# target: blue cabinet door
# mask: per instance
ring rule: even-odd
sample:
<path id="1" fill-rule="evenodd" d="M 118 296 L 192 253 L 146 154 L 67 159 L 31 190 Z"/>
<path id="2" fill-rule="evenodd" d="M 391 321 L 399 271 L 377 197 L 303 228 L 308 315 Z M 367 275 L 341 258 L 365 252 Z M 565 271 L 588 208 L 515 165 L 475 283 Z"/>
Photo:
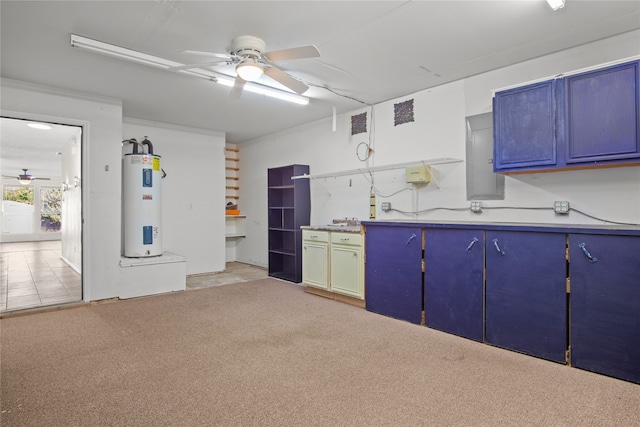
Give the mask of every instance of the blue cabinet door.
<path id="1" fill-rule="evenodd" d="M 571 300 L 570 298 L 571 362 L 573 366 L 634 382 L 640 384 L 640 237 L 601 235 L 589 235 L 571 234 L 569 238 L 570 250 Z"/>
<path id="2" fill-rule="evenodd" d="M 391 227 L 366 225 L 365 233 L 365 298 L 367 310 L 420 325 L 422 318 L 422 244 L 421 229 L 414 227 Z"/>
<path id="3" fill-rule="evenodd" d="M 557 162 L 556 158 L 557 152 L 556 132 L 555 81 L 551 80 L 495 93 L 493 104 L 494 128 L 494 168 L 495 172 L 555 166 Z"/>
<path id="4" fill-rule="evenodd" d="M 426 326 L 478 341 L 483 341 L 483 302 L 484 280 L 483 276 L 484 260 L 484 230 L 450 229 L 426 229 L 425 233 L 424 309 Z"/>
<path id="5" fill-rule="evenodd" d="M 636 61 L 567 77 L 565 87 L 566 119 L 566 164 L 577 163 L 607 161 L 621 159 L 640 158 L 640 62 Z"/>
<path id="6" fill-rule="evenodd" d="M 517 232 L 505 231 L 486 231 L 486 279 L 485 338 L 487 343 L 550 360 L 564 363 L 567 346 L 566 250 L 566 235 L 561 233 Z"/>

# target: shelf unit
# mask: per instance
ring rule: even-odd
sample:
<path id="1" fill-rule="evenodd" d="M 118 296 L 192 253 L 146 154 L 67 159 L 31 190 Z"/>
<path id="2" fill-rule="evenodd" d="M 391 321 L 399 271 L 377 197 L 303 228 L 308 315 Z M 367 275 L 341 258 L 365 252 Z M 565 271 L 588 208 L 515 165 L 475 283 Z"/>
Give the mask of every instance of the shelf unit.
<path id="1" fill-rule="evenodd" d="M 268 229 L 269 251 L 269 275 L 275 277 L 297 283 L 302 282 L 302 233 L 301 226 L 309 225 L 310 219 L 310 190 L 309 181 L 303 180 L 293 181 L 292 176 L 309 173 L 309 165 L 294 165 L 268 169 Z"/>
<path id="2" fill-rule="evenodd" d="M 225 177 L 226 181 L 225 186 L 226 191 L 225 196 L 225 205 L 230 202 L 234 204 L 238 204 L 239 198 L 239 149 L 231 145 L 225 146 Z M 246 218 L 245 215 L 233 214 L 235 215 L 226 215 L 225 238 L 229 240 L 245 237 L 244 230 L 241 223 L 242 219 Z"/>
<path id="3" fill-rule="evenodd" d="M 226 181 L 226 200 L 231 201 L 235 204 L 239 198 L 238 192 L 239 190 L 239 149 L 232 146 L 227 146 L 225 149 L 225 163 L 226 175 L 225 173 Z"/>

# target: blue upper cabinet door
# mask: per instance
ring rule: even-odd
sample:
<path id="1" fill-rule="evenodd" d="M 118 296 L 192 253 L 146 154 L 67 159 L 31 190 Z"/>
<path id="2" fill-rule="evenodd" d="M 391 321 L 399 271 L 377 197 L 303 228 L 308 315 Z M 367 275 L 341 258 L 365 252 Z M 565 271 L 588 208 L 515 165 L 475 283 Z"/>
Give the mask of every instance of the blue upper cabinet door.
<path id="1" fill-rule="evenodd" d="M 396 227 L 374 226 L 367 225 L 365 232 L 365 298 L 367 310 L 413 323 L 420 324 L 422 320 L 422 233 L 420 228 L 410 227 Z"/>
<path id="2" fill-rule="evenodd" d="M 639 72 L 640 62 L 636 61 L 567 77 L 565 86 L 566 106 L 566 150 L 567 164 L 640 158 L 640 76 Z"/>
<path id="3" fill-rule="evenodd" d="M 630 381 L 640 384 L 640 237 L 600 235 L 588 235 L 570 234 L 570 264 L 571 286 L 570 312 L 571 348 L 571 362 L 573 366 Z"/>
<path id="4" fill-rule="evenodd" d="M 566 235 L 561 233 L 518 232 L 504 231 L 486 231 L 486 274 L 485 339 L 487 343 L 565 364 L 567 345 L 566 251 Z"/>
<path id="5" fill-rule="evenodd" d="M 484 230 L 450 229 L 427 229 L 425 231 L 425 274 L 424 305 L 426 326 L 478 341 L 483 341 L 483 314 L 484 280 L 483 276 L 484 262 Z"/>
<path id="6" fill-rule="evenodd" d="M 555 80 L 550 80 L 495 93 L 493 104 L 494 126 L 494 171 L 502 172 L 551 167 L 555 166 L 557 162 L 556 158 L 557 152 L 556 131 Z"/>

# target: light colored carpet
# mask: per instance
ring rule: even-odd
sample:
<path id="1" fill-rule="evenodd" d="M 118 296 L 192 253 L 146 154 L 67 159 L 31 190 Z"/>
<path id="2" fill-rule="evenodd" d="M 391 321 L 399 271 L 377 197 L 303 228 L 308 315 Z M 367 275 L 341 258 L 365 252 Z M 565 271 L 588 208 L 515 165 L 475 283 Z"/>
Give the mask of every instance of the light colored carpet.
<path id="1" fill-rule="evenodd" d="M 301 286 L 270 278 L 230 285 L 1 319 L 0 424 L 5 426 L 465 426 L 640 426 L 640 386 L 475 342 L 369 312 L 365 310 L 305 293 Z"/>

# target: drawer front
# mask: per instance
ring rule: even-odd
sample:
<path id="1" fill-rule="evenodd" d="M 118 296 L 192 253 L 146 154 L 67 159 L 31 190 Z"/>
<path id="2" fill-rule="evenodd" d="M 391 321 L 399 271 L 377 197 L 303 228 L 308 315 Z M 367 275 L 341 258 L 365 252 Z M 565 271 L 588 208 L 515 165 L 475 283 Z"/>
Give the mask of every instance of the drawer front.
<path id="1" fill-rule="evenodd" d="M 350 245 L 361 246 L 363 241 L 362 233 L 353 233 L 331 232 L 331 243 L 334 244 Z"/>
<path id="2" fill-rule="evenodd" d="M 303 240 L 308 241 L 328 242 L 328 237 L 329 233 L 325 231 L 311 230 L 302 230 L 303 232 Z"/>

